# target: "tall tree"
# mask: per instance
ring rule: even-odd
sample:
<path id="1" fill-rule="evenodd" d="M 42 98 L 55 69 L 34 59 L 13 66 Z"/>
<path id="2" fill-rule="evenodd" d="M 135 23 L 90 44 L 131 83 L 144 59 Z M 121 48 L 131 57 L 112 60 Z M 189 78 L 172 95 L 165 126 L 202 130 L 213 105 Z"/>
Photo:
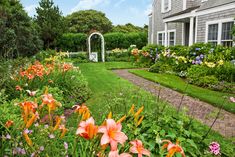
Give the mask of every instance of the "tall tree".
<path id="1" fill-rule="evenodd" d="M 24 10 L 22 6 L 18 0 L 1 0 L 0 3 L 0 36 L 1 34 L 0 43 L 0 52 L 1 56 L 6 57 L 27 56 L 34 54 L 40 50 L 42 41 L 40 40 L 34 24 L 33 23 L 31 19 Z"/>
<path id="2" fill-rule="evenodd" d="M 39 26 L 39 30 L 40 32 L 41 38 L 44 42 L 44 47 L 47 48 L 54 48 L 56 41 L 63 33 L 65 29 L 65 25 L 63 15 L 62 17 L 62 12 L 60 12 L 59 7 L 54 5 L 54 4 L 53 0 L 41 0 L 39 3 L 39 7 L 36 8 L 37 15 L 36 16 L 36 22 Z"/>
<path id="3" fill-rule="evenodd" d="M 82 11 L 75 12 L 70 15 L 69 14 L 66 18 L 68 25 L 69 32 L 74 33 L 88 33 L 92 30 L 96 30 L 102 33 L 104 33 L 109 32 L 112 28 L 112 23 L 105 15 L 105 14 L 99 11 L 93 10 L 80 10 Z"/>
<path id="4" fill-rule="evenodd" d="M 112 32 L 120 32 L 124 33 L 137 32 L 142 32 L 146 31 L 146 29 L 138 26 L 136 26 L 130 23 L 128 23 L 124 25 L 118 25 L 114 27 L 113 26 Z"/>

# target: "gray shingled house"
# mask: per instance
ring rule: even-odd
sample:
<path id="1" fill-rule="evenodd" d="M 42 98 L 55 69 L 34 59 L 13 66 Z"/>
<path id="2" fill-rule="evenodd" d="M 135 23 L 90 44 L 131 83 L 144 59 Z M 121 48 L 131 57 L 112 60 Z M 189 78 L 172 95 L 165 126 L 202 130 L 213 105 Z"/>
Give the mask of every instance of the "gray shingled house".
<path id="1" fill-rule="evenodd" d="M 152 44 L 158 44 L 167 46 L 174 45 L 191 45 L 198 42 L 208 42 L 216 45 L 220 44 L 226 46 L 233 46 L 233 37 L 231 33 L 232 28 L 234 24 L 235 12 L 235 0 L 153 0 L 152 8 L 152 12 L 149 16 L 149 37 L 148 42 Z"/>

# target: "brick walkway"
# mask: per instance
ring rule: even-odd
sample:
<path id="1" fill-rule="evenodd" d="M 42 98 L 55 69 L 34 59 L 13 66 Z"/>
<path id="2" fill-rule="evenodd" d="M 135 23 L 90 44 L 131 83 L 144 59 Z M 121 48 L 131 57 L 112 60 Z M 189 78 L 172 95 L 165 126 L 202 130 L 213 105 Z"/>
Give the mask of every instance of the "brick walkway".
<path id="1" fill-rule="evenodd" d="M 191 97 L 187 96 L 185 96 L 183 100 L 183 102 L 181 108 L 186 107 L 188 110 L 188 114 L 192 116 L 208 126 L 210 126 L 213 122 L 219 109 L 209 104 Z M 235 115 L 230 113 L 223 110 L 222 110 L 220 114 L 220 118 L 218 119 L 217 120 L 212 129 L 219 132 L 223 135 L 227 137 L 235 137 Z M 113 70 L 116 74 L 123 78 L 128 80 L 134 84 L 156 95 L 157 95 L 156 89 L 159 89 L 160 85 L 157 84 L 153 82 L 140 77 L 133 74 L 129 73 L 127 69 L 123 69 L 125 70 Z M 161 86 L 160 98 L 168 102 L 174 106 L 178 108 L 178 104 L 179 105 L 182 98 L 182 94 L 178 92 L 168 88 L 164 87 Z"/>

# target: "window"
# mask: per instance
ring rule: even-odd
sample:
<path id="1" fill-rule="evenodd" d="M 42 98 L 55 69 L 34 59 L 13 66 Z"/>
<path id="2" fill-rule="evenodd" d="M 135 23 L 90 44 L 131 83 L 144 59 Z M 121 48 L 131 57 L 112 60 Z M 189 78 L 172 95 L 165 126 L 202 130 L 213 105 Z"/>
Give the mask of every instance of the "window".
<path id="1" fill-rule="evenodd" d="M 218 41 L 218 24 L 212 24 L 208 26 L 208 42 L 215 46 L 217 45 Z"/>
<path id="2" fill-rule="evenodd" d="M 164 13 L 165 13 L 171 10 L 171 0 L 162 0 L 161 3 L 161 12 Z"/>
<path id="3" fill-rule="evenodd" d="M 158 33 L 158 44 L 160 45 L 164 45 L 165 43 L 165 33 Z"/>
<path id="4" fill-rule="evenodd" d="M 232 30 L 234 25 L 234 20 L 233 18 L 229 18 L 227 19 L 223 19 L 215 21 L 211 21 L 207 22 L 206 27 L 206 42 L 211 43 L 214 45 L 222 45 L 226 47 L 232 47 L 234 43 L 233 40 Z"/>
<path id="5" fill-rule="evenodd" d="M 170 47 L 171 46 L 175 45 L 176 41 L 176 37 L 175 39 L 176 35 L 176 30 L 168 30 L 167 37 L 167 43 Z M 158 34 L 157 39 L 157 44 L 161 45 L 165 45 L 165 38 L 166 40 L 165 36 L 165 32 L 163 31 L 156 33 Z"/>
<path id="6" fill-rule="evenodd" d="M 235 22 L 225 22 L 227 23 L 222 23 L 222 28 L 221 43 L 222 45 L 228 47 L 232 47 L 233 45 L 233 41 L 232 30 L 234 23 Z"/>
<path id="7" fill-rule="evenodd" d="M 175 32 L 169 32 L 169 46 L 174 46 L 175 44 Z"/>

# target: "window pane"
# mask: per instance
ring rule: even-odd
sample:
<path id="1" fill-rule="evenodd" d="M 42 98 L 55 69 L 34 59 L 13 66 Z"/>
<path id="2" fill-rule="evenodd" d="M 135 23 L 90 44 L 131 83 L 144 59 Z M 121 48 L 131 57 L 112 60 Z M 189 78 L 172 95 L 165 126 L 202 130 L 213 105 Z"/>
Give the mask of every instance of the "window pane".
<path id="1" fill-rule="evenodd" d="M 209 25 L 208 28 L 208 41 L 212 40 L 215 41 L 217 40 L 218 36 L 218 24 L 211 24 L 213 25 Z"/>
<path id="2" fill-rule="evenodd" d="M 226 47 L 232 47 L 233 45 L 233 41 L 222 41 L 221 44 Z"/>
<path id="3" fill-rule="evenodd" d="M 223 23 L 222 26 L 222 35 L 221 39 L 224 40 L 232 40 L 232 30 L 234 23 L 235 22 L 226 22 L 228 23 Z"/>
<path id="4" fill-rule="evenodd" d="M 174 45 L 175 43 L 175 33 L 174 32 L 170 32 L 169 35 L 169 45 Z"/>
<path id="5" fill-rule="evenodd" d="M 165 11 L 167 11 L 169 7 L 169 0 L 164 0 L 164 7 Z"/>

